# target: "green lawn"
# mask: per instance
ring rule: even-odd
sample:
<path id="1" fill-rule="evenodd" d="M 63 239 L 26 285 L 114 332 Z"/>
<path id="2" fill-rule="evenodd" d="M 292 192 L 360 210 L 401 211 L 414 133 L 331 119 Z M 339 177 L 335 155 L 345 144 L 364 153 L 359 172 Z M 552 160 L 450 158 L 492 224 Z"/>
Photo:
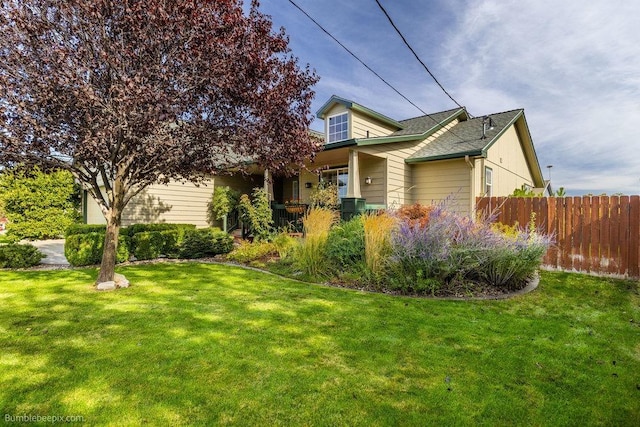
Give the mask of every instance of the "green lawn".
<path id="1" fill-rule="evenodd" d="M 88 424 L 138 425 L 217 424 L 260 425 L 584 425 L 640 425 L 640 290 L 637 282 L 608 280 L 579 275 L 543 272 L 539 288 L 531 294 L 504 301 L 442 301 L 390 296 L 305 284 L 235 267 L 193 263 L 169 263 L 118 268 L 134 284 L 131 288 L 103 294 L 92 289 L 97 270 L 0 272 L 0 415 L 82 416 Z"/>

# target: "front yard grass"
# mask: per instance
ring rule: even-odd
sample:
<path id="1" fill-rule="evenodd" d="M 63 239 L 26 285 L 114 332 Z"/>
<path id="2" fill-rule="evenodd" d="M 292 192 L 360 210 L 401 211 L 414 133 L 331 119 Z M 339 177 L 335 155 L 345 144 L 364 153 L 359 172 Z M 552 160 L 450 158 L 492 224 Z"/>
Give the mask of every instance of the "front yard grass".
<path id="1" fill-rule="evenodd" d="M 92 290 L 97 270 L 0 272 L 0 415 L 81 416 L 89 424 L 209 425 L 218 424 L 259 425 L 414 425 L 440 424 L 531 425 L 640 425 L 640 293 L 638 283 L 562 273 L 542 272 L 539 288 L 533 293 L 502 301 L 447 301 L 398 297 L 306 284 L 236 267 L 195 263 L 165 263 L 118 268 L 134 286 L 107 294 Z"/>

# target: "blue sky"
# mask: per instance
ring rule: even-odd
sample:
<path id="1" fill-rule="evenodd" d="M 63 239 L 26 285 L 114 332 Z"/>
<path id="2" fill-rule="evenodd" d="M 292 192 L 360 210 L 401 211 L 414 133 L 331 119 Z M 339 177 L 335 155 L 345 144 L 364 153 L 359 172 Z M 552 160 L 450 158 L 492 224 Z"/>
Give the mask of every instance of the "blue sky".
<path id="1" fill-rule="evenodd" d="M 550 173 L 554 188 L 564 186 L 570 194 L 640 193 L 640 7 L 640 2 L 608 0 L 577 1 L 537 0 L 380 0 L 414 49 L 451 95 L 474 116 L 524 108 L 544 176 L 548 178 Z M 455 104 L 437 86 L 401 41 L 374 0 L 294 0 L 300 6 L 366 63 L 427 113 L 454 108 Z M 290 38 L 290 47 L 303 65 L 308 63 L 321 76 L 312 108 L 314 113 L 334 94 L 350 99 L 397 120 L 418 116 L 423 114 L 388 87 L 320 30 L 287 0 L 262 0 L 260 9 L 272 17 L 275 28 L 284 27 Z M 319 130 L 323 124 L 316 120 L 313 127 Z"/>

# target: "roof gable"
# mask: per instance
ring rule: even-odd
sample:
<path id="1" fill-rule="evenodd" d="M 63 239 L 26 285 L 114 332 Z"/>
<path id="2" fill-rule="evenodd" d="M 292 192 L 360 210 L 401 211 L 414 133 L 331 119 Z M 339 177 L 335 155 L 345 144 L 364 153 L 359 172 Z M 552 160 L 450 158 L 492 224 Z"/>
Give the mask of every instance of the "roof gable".
<path id="1" fill-rule="evenodd" d="M 523 108 L 490 115 L 495 127 L 486 131 L 483 139 L 483 117 L 479 117 L 460 122 L 405 160 L 408 163 L 417 163 L 429 161 L 460 158 L 467 156 L 486 156 L 489 149 L 512 125 L 516 128 L 526 158 L 534 180 L 538 183 L 543 181 L 542 174 L 525 118 Z"/>
<path id="2" fill-rule="evenodd" d="M 327 112 L 331 110 L 336 104 L 340 104 L 351 110 L 357 111 L 365 115 L 397 129 L 402 129 L 402 124 L 397 121 L 364 106 L 347 99 L 332 95 L 332 97 L 318 110 L 316 114 L 318 118 L 325 119 Z"/>
<path id="3" fill-rule="evenodd" d="M 483 118 L 479 117 L 460 122 L 443 134 L 407 159 L 407 163 L 413 163 L 434 160 L 463 157 L 466 155 L 481 155 L 486 154 L 486 150 L 510 127 L 524 111 L 520 109 L 501 113 L 493 114 L 490 116 L 494 123 L 494 128 L 485 132 L 486 138 L 483 138 Z"/>

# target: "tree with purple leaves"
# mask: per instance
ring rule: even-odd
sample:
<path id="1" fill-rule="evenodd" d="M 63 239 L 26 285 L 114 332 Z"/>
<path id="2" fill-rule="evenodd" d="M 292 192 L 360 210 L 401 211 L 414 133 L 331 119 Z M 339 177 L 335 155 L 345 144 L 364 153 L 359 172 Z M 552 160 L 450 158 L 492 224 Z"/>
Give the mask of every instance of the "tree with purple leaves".
<path id="1" fill-rule="evenodd" d="M 19 164 L 69 170 L 100 206 L 108 225 L 98 282 L 113 279 L 117 244 L 123 209 L 134 196 L 152 183 L 165 183 L 172 179 L 200 182 L 208 174 L 222 172 L 231 165 L 242 171 L 250 163 L 267 166 L 276 172 L 301 163 L 319 147 L 307 131 L 311 121 L 310 106 L 317 77 L 308 67 L 302 69 L 290 52 L 284 29 L 274 33 L 270 18 L 262 14 L 255 0 L 244 14 L 241 0 L 191 1 L 179 0 L 116 1 L 107 0 L 4 0 L 0 17 L 0 165 Z"/>

